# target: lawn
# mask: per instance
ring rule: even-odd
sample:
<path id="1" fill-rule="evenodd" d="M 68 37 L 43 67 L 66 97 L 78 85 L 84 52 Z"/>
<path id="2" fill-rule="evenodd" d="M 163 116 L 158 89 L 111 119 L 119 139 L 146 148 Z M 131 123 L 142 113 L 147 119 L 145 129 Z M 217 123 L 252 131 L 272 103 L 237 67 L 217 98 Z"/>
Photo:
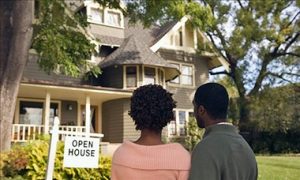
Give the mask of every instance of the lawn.
<path id="1" fill-rule="evenodd" d="M 263 180 L 299 180 L 300 178 L 300 156 L 293 156 L 295 157 L 289 156 L 257 156 L 258 167 L 259 175 L 258 179 Z"/>

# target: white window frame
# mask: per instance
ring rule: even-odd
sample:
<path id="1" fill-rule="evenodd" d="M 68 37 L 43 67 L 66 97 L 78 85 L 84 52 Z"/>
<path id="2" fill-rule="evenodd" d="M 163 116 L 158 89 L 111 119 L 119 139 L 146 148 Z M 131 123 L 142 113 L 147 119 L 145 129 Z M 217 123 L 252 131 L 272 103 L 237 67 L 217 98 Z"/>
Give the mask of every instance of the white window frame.
<path id="1" fill-rule="evenodd" d="M 20 106 L 20 101 L 38 102 L 44 103 L 43 104 L 43 112 L 42 121 L 42 125 L 45 125 L 45 121 L 44 117 L 45 111 L 45 106 L 46 100 L 42 99 L 38 99 L 24 98 L 17 98 L 17 102 L 15 112 L 15 118 L 13 123 L 15 124 L 19 124 L 20 116 L 19 112 Z M 52 100 L 51 99 L 50 104 L 53 103 L 57 103 L 58 105 L 58 116 L 60 120 L 61 114 L 61 101 L 56 100 Z"/>
<path id="2" fill-rule="evenodd" d="M 171 133 L 171 127 L 169 123 L 168 125 L 168 137 L 181 136 L 186 136 L 184 135 L 180 135 L 180 128 L 185 128 L 187 124 L 189 121 L 189 113 L 193 113 L 193 109 L 183 109 L 177 108 L 172 110 L 175 111 L 175 119 L 176 127 L 176 131 L 175 135 L 171 134 L 170 131 Z M 184 111 L 185 113 L 185 124 L 180 124 L 179 119 L 179 111 Z M 187 133 L 186 131 L 185 133 Z"/>
<path id="3" fill-rule="evenodd" d="M 87 6 L 87 21 L 91 23 L 100 24 L 104 24 L 105 20 L 105 10 L 101 7 L 98 5 L 91 5 Z M 92 9 L 96 9 L 102 12 L 102 19 L 100 22 L 99 20 L 95 20 L 95 18 L 93 18 L 91 13 L 92 11 Z"/>
<path id="4" fill-rule="evenodd" d="M 159 67 L 146 65 L 142 65 L 142 85 L 147 85 L 144 83 L 145 75 L 145 68 L 151 68 L 155 69 L 155 82 L 154 84 L 160 85 L 164 87 L 165 87 L 165 70 L 163 68 Z M 158 72 L 160 69 L 163 73 L 163 80 L 162 84 L 159 84 L 160 79 L 159 81 L 160 76 L 159 78 L 158 73 Z"/>
<path id="5" fill-rule="evenodd" d="M 117 28 L 124 29 L 124 17 L 123 13 L 119 10 L 115 9 L 105 8 L 101 7 L 99 4 L 95 3 L 88 3 L 86 4 L 87 14 L 87 21 L 91 23 L 107 26 Z M 119 21 L 120 26 L 112 25 L 113 24 L 108 24 L 108 13 L 110 12 L 119 14 L 120 20 L 119 19 L 120 23 Z M 102 22 L 95 20 L 92 17 L 91 19 L 91 14 L 92 8 L 98 9 L 102 11 L 103 13 Z"/>
<path id="6" fill-rule="evenodd" d="M 134 89 L 138 87 L 139 87 L 139 83 L 140 79 L 139 74 L 139 66 L 137 65 L 124 65 L 123 68 L 123 89 Z M 134 87 L 127 87 L 127 67 L 136 67 L 136 85 L 138 86 Z"/>
<path id="7" fill-rule="evenodd" d="M 195 86 L 195 68 L 194 64 L 185 63 L 174 61 L 172 61 L 168 60 L 169 63 L 179 65 L 180 70 L 181 72 L 182 66 L 190 66 L 192 69 L 192 84 L 190 85 L 186 84 L 182 84 L 182 75 L 179 75 L 179 83 L 175 83 L 170 81 L 168 83 L 169 86 L 179 87 L 188 88 L 194 88 Z"/>

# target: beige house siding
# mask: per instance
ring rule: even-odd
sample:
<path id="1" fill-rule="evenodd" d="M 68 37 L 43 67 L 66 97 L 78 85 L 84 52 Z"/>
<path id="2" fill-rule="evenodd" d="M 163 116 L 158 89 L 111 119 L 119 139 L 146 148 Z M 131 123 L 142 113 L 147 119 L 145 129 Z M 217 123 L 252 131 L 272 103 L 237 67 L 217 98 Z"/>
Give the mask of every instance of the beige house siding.
<path id="1" fill-rule="evenodd" d="M 135 140 L 139 137 L 140 133 L 140 131 L 136 131 L 135 128 L 134 122 L 130 116 L 129 117 L 128 113 L 130 109 L 130 99 L 124 99 L 123 102 L 123 106 L 124 114 L 123 112 L 124 122 L 124 135 L 123 139 L 126 140 Z"/>
<path id="2" fill-rule="evenodd" d="M 120 100 L 115 100 L 103 103 L 103 132 L 105 136 L 104 135 L 103 141 L 107 141 L 113 143 L 121 143 L 125 140 L 136 140 L 139 136 L 139 131 L 137 131 L 136 132 L 134 123 L 130 116 L 129 117 L 128 112 L 130 108 L 130 99 L 118 99 Z"/>
<path id="3" fill-rule="evenodd" d="M 102 116 L 102 124 L 104 137 L 103 140 L 105 142 L 117 143 L 121 143 L 123 140 L 123 104 L 119 102 L 121 101 L 119 100 L 115 100 L 103 103 Z"/>

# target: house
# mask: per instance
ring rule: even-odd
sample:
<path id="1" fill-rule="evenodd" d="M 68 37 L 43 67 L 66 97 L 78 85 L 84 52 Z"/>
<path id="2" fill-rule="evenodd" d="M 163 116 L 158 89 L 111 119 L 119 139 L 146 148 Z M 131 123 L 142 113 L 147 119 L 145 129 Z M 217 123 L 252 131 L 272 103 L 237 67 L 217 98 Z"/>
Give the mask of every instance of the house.
<path id="1" fill-rule="evenodd" d="M 198 30 L 193 28 L 188 17 L 183 17 L 179 22 L 171 22 L 163 26 L 154 25 L 149 28 L 144 28 L 141 24 L 129 25 L 128 21 L 119 10 L 104 8 L 91 1 L 85 1 L 85 3 L 78 6 L 76 10 L 86 13 L 90 25 L 86 30 L 94 37 L 101 40 L 98 46 L 98 52 L 93 55 L 89 61 L 98 64 L 104 72 L 97 78 L 92 78 L 87 81 L 82 78 L 74 78 L 62 75 L 48 74 L 39 69 L 37 62 L 38 58 L 37 54 L 31 53 L 24 72 L 18 95 L 13 127 L 12 138 L 13 142 L 35 139 L 38 134 L 48 133 L 52 125 L 55 115 L 60 118 L 60 129 L 81 132 L 95 132 L 104 134 L 103 142 L 120 144 L 125 139 L 135 139 L 139 134 L 135 129 L 132 120 L 128 114 L 130 106 L 130 98 L 134 89 L 142 85 L 152 83 L 161 85 L 174 94 L 174 98 L 177 102 L 177 107 L 174 111 L 176 117 L 164 131 L 166 137 L 184 136 L 186 132 L 184 127 L 190 116 L 193 116 L 192 98 L 195 91 L 198 86 L 209 81 L 209 70 L 222 66 L 228 70 L 228 64 L 218 54 L 204 53 L 200 55 L 196 53 L 197 44 L 207 41 L 204 35 Z"/>

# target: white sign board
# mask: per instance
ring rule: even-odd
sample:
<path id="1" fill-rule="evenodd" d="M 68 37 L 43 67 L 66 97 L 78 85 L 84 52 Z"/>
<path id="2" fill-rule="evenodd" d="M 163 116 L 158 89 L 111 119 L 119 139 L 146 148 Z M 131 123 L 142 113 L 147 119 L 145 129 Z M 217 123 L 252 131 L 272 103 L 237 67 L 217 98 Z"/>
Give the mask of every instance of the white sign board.
<path id="1" fill-rule="evenodd" d="M 64 157 L 63 166 L 66 167 L 90 168 L 98 168 L 99 154 L 99 142 L 100 142 L 99 138 L 90 138 L 80 137 L 66 136 L 65 141 L 64 153 Z"/>

